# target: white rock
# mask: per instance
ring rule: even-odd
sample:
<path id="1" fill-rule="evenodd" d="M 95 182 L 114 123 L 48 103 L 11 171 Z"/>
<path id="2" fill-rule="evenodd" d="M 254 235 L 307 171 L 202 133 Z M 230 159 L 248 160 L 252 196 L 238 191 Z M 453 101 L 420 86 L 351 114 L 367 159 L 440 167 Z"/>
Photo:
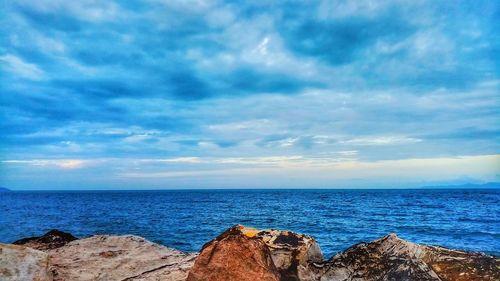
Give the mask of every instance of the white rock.
<path id="1" fill-rule="evenodd" d="M 51 264 L 54 274 L 54 281 L 88 281 L 139 280 L 144 281 L 169 280 L 176 281 L 185 280 L 197 254 L 188 254 L 156 244 L 136 236 L 128 235 L 124 236 L 96 236 L 71 242 L 63 247 L 49 251 Z"/>
<path id="2" fill-rule="evenodd" d="M 49 269 L 49 258 L 47 254 L 41 251 L 22 246 L 6 244 L 0 244 L 0 281 L 52 281 L 52 275 Z"/>

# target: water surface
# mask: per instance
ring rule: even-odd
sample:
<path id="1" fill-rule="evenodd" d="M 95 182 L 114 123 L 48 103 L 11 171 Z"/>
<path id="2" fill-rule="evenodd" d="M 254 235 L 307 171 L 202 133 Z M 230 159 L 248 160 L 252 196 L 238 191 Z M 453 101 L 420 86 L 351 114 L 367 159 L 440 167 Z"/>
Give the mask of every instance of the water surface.
<path id="1" fill-rule="evenodd" d="M 482 251 L 500 256 L 500 189 L 481 190 L 452 189 L 432 190 L 421 189 L 417 190 L 225 190 L 171 191 L 70 191 L 6 192 L 0 194 L 0 242 L 9 243 L 24 237 L 40 235 L 49 230 L 55 228 L 83 237 L 99 233 L 106 234 L 135 234 L 164 245 L 186 251 L 198 251 L 203 244 L 230 226 L 238 223 L 263 229 L 270 228 L 286 229 L 311 235 L 317 239 L 327 257 L 360 241 L 369 241 L 393 232 L 405 239 L 419 243 L 442 245 L 446 247 L 475 251 Z"/>

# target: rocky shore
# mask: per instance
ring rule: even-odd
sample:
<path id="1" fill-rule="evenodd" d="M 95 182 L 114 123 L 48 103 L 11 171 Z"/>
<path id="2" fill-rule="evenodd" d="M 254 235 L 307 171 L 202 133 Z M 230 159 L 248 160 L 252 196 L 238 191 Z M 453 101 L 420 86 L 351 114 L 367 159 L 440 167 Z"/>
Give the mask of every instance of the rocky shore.
<path id="1" fill-rule="evenodd" d="M 51 231 L 40 237 L 25 238 L 10 244 L 0 244 L 0 280 L 5 281 L 126 281 L 133 280 L 150 281 L 169 280 L 176 281 L 247 280 L 350 281 L 402 280 L 431 281 L 500 280 L 500 259 L 480 253 L 463 252 L 440 247 L 417 244 L 400 239 L 393 233 L 372 242 L 356 244 L 344 251 L 328 259 L 324 258 L 319 246 L 312 237 L 287 231 L 273 230 L 258 230 L 237 225 L 230 228 L 203 246 L 199 253 L 186 253 L 156 244 L 139 237 L 130 235 L 120 236 L 100 235 L 79 239 L 68 233 L 56 230 Z"/>

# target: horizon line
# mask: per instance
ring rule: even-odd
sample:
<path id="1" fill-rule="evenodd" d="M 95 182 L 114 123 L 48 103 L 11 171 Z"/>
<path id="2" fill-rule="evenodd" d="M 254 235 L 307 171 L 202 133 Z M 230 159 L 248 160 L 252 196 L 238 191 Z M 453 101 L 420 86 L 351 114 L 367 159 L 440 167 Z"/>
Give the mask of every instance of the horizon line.
<path id="1" fill-rule="evenodd" d="M 29 189 L 0 187 L 8 191 L 38 191 L 42 192 L 47 191 L 70 191 L 74 192 L 83 191 L 236 191 L 241 190 L 246 191 L 257 190 L 422 190 L 463 189 L 474 189 L 478 190 L 485 189 L 500 189 L 500 182 L 487 182 L 478 184 L 470 183 L 451 185 L 431 185 L 411 187 L 335 187 L 263 187 L 247 188 L 249 187 L 241 188 L 234 187 L 222 188 L 168 188 L 146 189 L 137 189 L 133 188 L 129 189 L 113 189 L 115 188 L 107 189 L 100 188 L 78 189 Z"/>

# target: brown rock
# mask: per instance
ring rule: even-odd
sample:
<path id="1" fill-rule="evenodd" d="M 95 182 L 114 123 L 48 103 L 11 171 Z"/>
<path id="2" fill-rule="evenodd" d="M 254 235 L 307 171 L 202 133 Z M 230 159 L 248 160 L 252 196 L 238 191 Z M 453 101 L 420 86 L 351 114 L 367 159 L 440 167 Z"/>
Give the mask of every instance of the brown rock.
<path id="1" fill-rule="evenodd" d="M 51 269 L 54 274 L 54 281 L 108 281 L 112 280 L 129 281 L 133 280 L 150 281 L 164 280 L 175 281 L 184 281 L 194 262 L 196 254 L 188 254 L 150 242 L 140 237 L 128 235 L 124 236 L 110 236 L 100 235 L 71 242 L 63 247 L 55 249 L 49 251 L 50 257 Z"/>
<path id="2" fill-rule="evenodd" d="M 421 259 L 429 265 L 436 274 L 444 281 L 468 281 L 491 280 L 500 280 L 500 259 L 496 259 L 493 257 L 480 253 L 470 253 L 432 246 L 421 246 L 424 250 L 424 255 Z"/>
<path id="3" fill-rule="evenodd" d="M 23 245 L 35 249 L 45 251 L 61 247 L 72 241 L 76 240 L 77 238 L 70 234 L 62 231 L 56 230 L 51 230 L 42 236 L 38 237 L 23 238 L 12 243 L 18 245 Z"/>
<path id="4" fill-rule="evenodd" d="M 30 248 L 22 246 L 4 244 L 0 244 L 0 280 L 5 281 L 52 281 L 52 275 L 49 269 L 49 259 L 47 253 Z"/>
<path id="5" fill-rule="evenodd" d="M 221 280 L 248 281 L 260 280 L 265 281 L 276 281 L 280 280 L 280 276 L 272 260 L 270 251 L 264 242 L 259 238 L 255 237 L 255 233 L 251 232 L 246 232 L 242 226 L 236 225 L 223 233 L 213 240 L 203 246 L 202 250 L 188 276 L 187 281 L 217 281 Z"/>

